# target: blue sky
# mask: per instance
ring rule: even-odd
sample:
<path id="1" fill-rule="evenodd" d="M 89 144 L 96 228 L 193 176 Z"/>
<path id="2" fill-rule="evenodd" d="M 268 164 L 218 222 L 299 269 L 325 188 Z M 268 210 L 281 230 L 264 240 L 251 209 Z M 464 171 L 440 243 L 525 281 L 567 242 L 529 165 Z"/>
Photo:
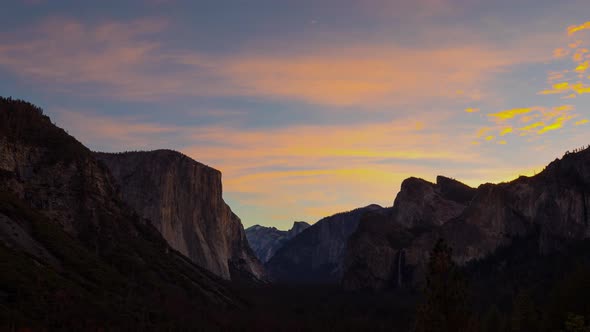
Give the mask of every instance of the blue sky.
<path id="1" fill-rule="evenodd" d="M 469 1 L 465 0 L 363 1 L 342 0 L 260 1 L 186 1 L 174 0 L 110 1 L 8 0 L 0 13 L 0 94 L 32 101 L 45 109 L 55 122 L 94 150 L 109 151 L 167 148 L 176 149 L 223 172 L 224 196 L 245 225 L 261 224 L 287 228 L 295 220 L 314 222 L 323 216 L 373 203 L 391 205 L 405 177 L 417 176 L 432 180 L 439 174 L 455 177 L 471 185 L 510 180 L 521 174 L 531 175 L 564 152 L 590 143 L 588 97 L 590 93 L 589 76 L 590 5 L 587 1 Z"/>

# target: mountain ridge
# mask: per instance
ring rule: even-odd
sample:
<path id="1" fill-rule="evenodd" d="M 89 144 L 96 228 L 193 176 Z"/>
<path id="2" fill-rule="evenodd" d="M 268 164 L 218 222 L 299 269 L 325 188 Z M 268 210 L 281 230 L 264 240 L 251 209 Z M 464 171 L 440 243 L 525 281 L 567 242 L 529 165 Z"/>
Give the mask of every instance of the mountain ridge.
<path id="1" fill-rule="evenodd" d="M 290 229 L 285 231 L 279 230 L 275 227 L 267 227 L 259 225 L 254 225 L 246 229 L 246 235 L 250 244 L 250 245 L 262 263 L 268 262 L 276 252 L 281 248 L 289 241 L 311 226 L 307 223 L 302 221 L 295 221 Z"/>
<path id="2" fill-rule="evenodd" d="M 433 213 L 425 216 L 423 221 L 433 224 L 425 228 L 408 221 L 415 220 L 406 216 L 407 210 L 394 208 L 394 215 L 387 217 L 371 218 L 363 223 L 351 238 L 346 259 L 346 271 L 342 281 L 344 286 L 349 289 L 373 288 L 378 289 L 393 287 L 399 277 L 395 268 L 403 258 L 404 265 L 403 269 L 414 275 L 414 281 L 419 280 L 425 269 L 429 250 L 438 238 L 443 238 L 454 248 L 453 255 L 456 261 L 462 264 L 486 257 L 501 247 L 506 246 L 519 238 L 537 234 L 540 252 L 547 252 L 558 249 L 563 241 L 577 241 L 590 237 L 590 223 L 588 212 L 590 205 L 590 149 L 586 148 L 565 155 L 548 164 L 542 172 L 530 177 L 522 176 L 512 181 L 495 184 L 486 183 L 473 190 L 468 189 L 474 196 L 461 208 L 453 209 L 444 222 L 438 223 L 433 221 L 444 206 L 432 206 Z M 404 197 L 403 189 L 396 198 Z M 409 203 L 416 204 L 415 198 Z"/>

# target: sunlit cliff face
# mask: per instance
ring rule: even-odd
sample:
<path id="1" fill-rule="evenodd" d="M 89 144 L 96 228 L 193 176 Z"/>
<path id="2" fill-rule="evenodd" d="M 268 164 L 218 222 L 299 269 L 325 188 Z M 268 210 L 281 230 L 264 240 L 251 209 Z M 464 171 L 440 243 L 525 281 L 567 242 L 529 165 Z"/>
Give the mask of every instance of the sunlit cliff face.
<path id="1" fill-rule="evenodd" d="M 531 175 L 565 151 L 590 143 L 588 96 L 590 92 L 590 31 L 589 2 L 583 1 L 493 1 L 431 0 L 407 1 L 255 1 L 246 3 L 215 1 L 132 1 L 92 8 L 95 4 L 73 4 L 60 1 L 9 1 L 0 17 L 0 93 L 37 102 L 63 127 L 95 150 L 115 151 L 166 148 L 176 149 L 223 172 L 224 196 L 246 226 L 258 223 L 288 228 L 294 219 L 313 221 L 333 213 L 373 203 L 391 205 L 402 180 L 412 175 L 432 180 L 440 173 L 473 185 L 509 180 L 519 175 Z"/>

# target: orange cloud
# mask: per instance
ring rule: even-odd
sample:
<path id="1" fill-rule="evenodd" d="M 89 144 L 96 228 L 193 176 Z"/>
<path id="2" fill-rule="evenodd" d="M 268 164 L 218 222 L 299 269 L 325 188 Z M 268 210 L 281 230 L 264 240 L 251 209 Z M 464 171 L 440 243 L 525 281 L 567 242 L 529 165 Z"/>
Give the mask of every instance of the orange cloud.
<path id="1" fill-rule="evenodd" d="M 581 125 L 585 124 L 589 122 L 589 120 L 585 119 L 581 120 L 580 120 L 576 122 L 575 121 L 575 125 Z"/>
<path id="2" fill-rule="evenodd" d="M 556 58 L 562 58 L 568 55 L 569 55 L 569 50 L 561 48 L 558 48 L 553 51 L 553 57 Z"/>
<path id="3" fill-rule="evenodd" d="M 354 105 L 368 102 L 377 103 L 406 103 L 411 101 L 437 98 L 473 100 L 480 97 L 473 91 L 465 91 L 467 87 L 477 85 L 486 73 L 521 60 L 517 60 L 501 51 L 485 49 L 481 47 L 473 46 L 421 50 L 365 45 L 349 49 L 333 50 L 321 50 L 315 54 L 305 55 L 270 57 L 263 56 L 243 57 L 225 67 L 228 76 L 247 93 L 287 98 L 302 99 L 316 103 L 338 105 Z"/>
<path id="4" fill-rule="evenodd" d="M 223 56 L 210 56 L 197 50 L 171 49 L 155 38 L 155 34 L 166 32 L 167 23 L 160 20 L 140 20 L 123 23 L 111 22 L 92 25 L 62 19 L 49 21 L 35 28 L 33 34 L 22 42 L 5 42 L 0 49 L 0 65 L 18 75 L 50 83 L 54 87 L 75 87 L 82 94 L 95 94 L 124 99 L 147 101 L 178 96 L 249 96 L 284 100 L 289 99 L 324 105 L 352 105 L 356 106 L 377 105 L 406 105 L 417 101 L 432 102 L 443 100 L 480 100 L 486 84 L 499 70 L 516 64 L 543 61 L 550 57 L 537 52 L 534 44 L 508 50 L 491 45 L 471 42 L 460 45 L 410 48 L 395 44 L 357 44 L 350 46 L 305 45 L 270 53 L 239 52 Z M 464 91 L 458 96 L 456 91 Z"/>
<path id="5" fill-rule="evenodd" d="M 569 36 L 573 35 L 574 33 L 588 29 L 590 29 L 590 22 L 586 22 L 580 25 L 573 25 L 568 27 L 567 30 Z"/>
<path id="6" fill-rule="evenodd" d="M 465 112 L 470 113 L 475 113 L 480 111 L 480 109 L 478 108 L 469 108 L 465 109 Z"/>

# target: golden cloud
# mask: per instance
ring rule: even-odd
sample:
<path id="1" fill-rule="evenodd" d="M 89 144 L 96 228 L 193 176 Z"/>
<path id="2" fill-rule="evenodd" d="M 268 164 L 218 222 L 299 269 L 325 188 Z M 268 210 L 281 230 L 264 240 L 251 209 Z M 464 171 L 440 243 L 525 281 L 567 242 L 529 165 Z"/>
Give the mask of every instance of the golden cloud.
<path id="1" fill-rule="evenodd" d="M 564 123 L 568 120 L 572 118 L 572 116 L 563 116 L 559 118 L 555 121 L 555 122 L 542 128 L 542 129 L 537 132 L 539 134 L 543 134 L 549 131 L 553 131 L 562 128 Z"/>
<path id="2" fill-rule="evenodd" d="M 589 66 L 589 62 L 587 61 L 584 62 L 580 64 L 575 68 L 575 72 L 581 73 L 585 73 Z"/>
<path id="3" fill-rule="evenodd" d="M 508 128 L 504 128 L 500 133 L 500 136 L 505 136 L 505 135 L 513 132 L 513 131 L 512 127 L 506 127 Z"/>
<path id="4" fill-rule="evenodd" d="M 574 33 L 588 29 L 590 29 L 590 22 L 586 22 L 580 25 L 573 25 L 568 27 L 567 30 L 569 36 L 573 35 Z"/>
<path id="5" fill-rule="evenodd" d="M 515 109 L 512 109 L 506 110 L 496 113 L 488 114 L 488 116 L 496 119 L 497 120 L 502 122 L 513 118 L 519 115 L 526 114 L 531 112 L 535 109 L 533 108 L 519 108 Z"/>

